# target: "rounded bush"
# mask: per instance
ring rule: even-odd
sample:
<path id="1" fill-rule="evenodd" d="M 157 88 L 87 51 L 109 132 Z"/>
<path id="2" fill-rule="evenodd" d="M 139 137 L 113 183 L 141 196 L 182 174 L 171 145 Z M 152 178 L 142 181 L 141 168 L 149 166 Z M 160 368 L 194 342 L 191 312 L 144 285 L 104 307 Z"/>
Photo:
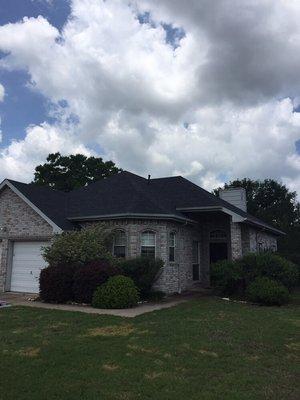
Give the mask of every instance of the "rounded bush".
<path id="1" fill-rule="evenodd" d="M 285 287 L 280 283 L 266 277 L 259 277 L 252 282 L 247 289 L 246 294 L 247 298 L 252 302 L 268 306 L 277 305 L 279 306 L 288 303 L 289 299 L 289 293 L 286 287 Z"/>
<path id="2" fill-rule="evenodd" d="M 224 260 L 218 262 L 211 265 L 211 282 L 212 286 L 216 288 L 221 294 L 228 295 L 234 294 L 239 292 L 242 285 L 243 284 L 241 271 L 240 266 L 237 262 L 233 262 Z"/>
<path id="3" fill-rule="evenodd" d="M 79 264 L 84 265 L 94 260 L 105 259 L 112 260 L 112 256 L 110 252 L 112 240 L 111 234 L 103 224 L 97 224 L 97 225 L 80 230 L 76 230 L 68 232 L 64 232 L 55 236 L 51 246 L 44 247 L 43 252 L 43 256 L 49 265 L 68 264 Z"/>
<path id="4" fill-rule="evenodd" d="M 152 287 L 158 276 L 163 267 L 163 261 L 159 259 L 153 259 L 145 257 L 138 257 L 135 258 L 123 260 L 119 262 L 119 266 L 123 274 L 131 278 L 139 290 L 140 294 L 143 299 L 147 299 Z"/>
<path id="5" fill-rule="evenodd" d="M 97 308 L 114 309 L 128 308 L 136 306 L 139 300 L 139 292 L 131 278 L 120 275 L 119 276 L 111 277 L 106 283 L 101 286 L 97 288 L 93 296 L 92 306 Z"/>
<path id="6" fill-rule="evenodd" d="M 97 287 L 101 285 L 107 281 L 111 277 L 119 274 L 120 272 L 118 268 L 112 265 L 109 261 L 105 260 L 100 260 L 98 261 L 94 261 L 87 264 L 78 268 L 74 275 L 73 289 L 74 299 L 77 302 L 90 304 L 92 301 L 93 295 Z"/>
<path id="7" fill-rule="evenodd" d="M 42 270 L 41 270 L 39 282 L 40 287 L 39 288 L 40 292 L 39 293 L 41 299 L 46 302 L 63 303 L 73 300 L 73 277 L 77 267 L 73 265 L 59 265 L 55 266 L 50 266 Z"/>

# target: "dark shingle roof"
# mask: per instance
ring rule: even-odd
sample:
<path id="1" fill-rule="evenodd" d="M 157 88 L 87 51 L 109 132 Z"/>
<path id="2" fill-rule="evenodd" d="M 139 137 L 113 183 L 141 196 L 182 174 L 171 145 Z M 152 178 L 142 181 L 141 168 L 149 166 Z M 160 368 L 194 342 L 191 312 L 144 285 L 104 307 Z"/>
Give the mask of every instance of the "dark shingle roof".
<path id="1" fill-rule="evenodd" d="M 47 187 L 39 186 L 32 184 L 27 184 L 19 182 L 12 180 L 8 180 L 9 182 L 37 207 L 50 219 L 57 225 L 64 230 L 69 230 L 74 228 L 74 226 L 67 218 L 66 211 L 68 194 L 64 192 L 51 189 Z"/>
<path id="2" fill-rule="evenodd" d="M 68 193 L 61 192 L 44 187 L 13 181 L 9 181 L 55 223 L 63 229 L 73 229 L 71 220 L 90 219 L 95 217 L 140 216 L 159 216 L 167 218 L 188 219 L 182 208 L 223 207 L 241 216 L 248 223 L 255 224 L 279 234 L 282 232 L 208 192 L 184 178 L 180 176 L 148 180 L 132 173 L 125 171 Z"/>

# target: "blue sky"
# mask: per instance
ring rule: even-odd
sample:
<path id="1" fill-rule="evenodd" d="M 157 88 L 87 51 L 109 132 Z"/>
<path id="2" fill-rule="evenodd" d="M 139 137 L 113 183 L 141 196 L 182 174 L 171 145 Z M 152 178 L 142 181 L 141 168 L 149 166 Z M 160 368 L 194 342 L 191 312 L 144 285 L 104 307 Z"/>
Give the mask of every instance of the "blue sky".
<path id="1" fill-rule="evenodd" d="M 121 167 L 145 176 L 182 175 L 210 190 L 227 180 L 246 177 L 258 179 L 273 178 L 283 181 L 292 189 L 300 191 L 300 80 L 299 76 L 300 62 L 300 4 L 275 0 L 276 8 L 267 0 L 249 3 L 237 2 L 234 10 L 227 0 L 218 0 L 218 4 L 204 0 L 187 0 L 188 7 L 182 0 L 104 0 L 0 0 L 0 179 L 7 176 L 24 181 L 31 181 L 34 166 L 44 161 L 49 152 L 96 154 L 114 161 Z M 53 118 L 53 110 L 59 111 L 58 118 Z M 2 86 L 6 94 L 2 100 Z"/>
<path id="2" fill-rule="evenodd" d="M 26 71 L 7 71 L 0 68 L 0 82 L 5 88 L 5 101 L 0 106 L 1 127 L 3 134 L 2 146 L 7 146 L 12 139 L 19 139 L 23 137 L 25 128 L 31 124 L 38 124 L 44 121 L 49 121 L 48 112 L 49 104 L 48 100 L 37 91 L 32 90 L 27 84 L 30 79 L 30 77 Z M 70 12 L 70 9 L 68 0 L 54 0 L 51 2 L 35 0 L 0 0 L 0 25 L 17 22 L 25 17 L 37 17 L 41 15 L 48 19 L 51 24 L 61 29 L 67 18 Z M 4 55 L 0 51 L 0 57 Z"/>
<path id="3" fill-rule="evenodd" d="M 2 129 L 3 133 L 2 146 L 7 146 L 12 139 L 21 139 L 24 135 L 24 129 L 31 124 L 39 124 L 45 121 L 50 122 L 54 120 L 49 115 L 50 102 L 44 96 L 37 91 L 32 89 L 28 84 L 30 77 L 26 71 L 7 71 L 0 68 L 0 82 L 5 88 L 6 97 L 4 102 L 0 106 L 0 115 L 2 122 Z M 45 0 L 0 0 L 0 25 L 17 22 L 21 20 L 25 17 L 37 17 L 40 15 L 44 16 L 52 25 L 61 30 L 70 13 L 70 4 L 68 0 L 53 0 L 49 1 Z M 166 23 L 162 25 L 166 32 L 166 41 L 176 49 L 178 43 L 185 35 L 183 30 Z M 141 23 L 150 23 L 150 18 L 149 13 L 144 13 L 139 16 Z M 0 58 L 6 54 L 0 52 Z"/>

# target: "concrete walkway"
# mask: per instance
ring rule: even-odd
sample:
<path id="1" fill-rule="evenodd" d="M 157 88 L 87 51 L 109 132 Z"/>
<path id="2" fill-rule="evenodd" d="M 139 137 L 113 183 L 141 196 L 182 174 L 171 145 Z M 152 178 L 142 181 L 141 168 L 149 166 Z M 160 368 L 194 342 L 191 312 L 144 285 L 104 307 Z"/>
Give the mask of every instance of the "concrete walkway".
<path id="1" fill-rule="evenodd" d="M 187 301 L 192 297 L 190 296 L 172 296 L 159 303 L 145 303 L 133 308 L 127 309 L 97 309 L 90 306 L 86 306 L 67 304 L 56 304 L 44 303 L 40 301 L 34 301 L 32 300 L 38 296 L 34 295 L 19 293 L 6 292 L 1 294 L 0 295 L 0 300 L 4 300 L 9 304 L 19 306 L 26 306 L 38 308 L 51 309 L 67 311 L 72 311 L 103 315 L 111 315 L 130 318 L 154 311 L 172 307 Z"/>

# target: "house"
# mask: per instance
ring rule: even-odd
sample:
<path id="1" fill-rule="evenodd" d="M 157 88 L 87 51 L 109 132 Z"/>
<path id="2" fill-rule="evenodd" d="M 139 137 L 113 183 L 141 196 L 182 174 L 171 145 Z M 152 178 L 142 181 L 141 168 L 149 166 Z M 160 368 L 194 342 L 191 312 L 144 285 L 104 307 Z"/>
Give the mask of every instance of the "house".
<path id="1" fill-rule="evenodd" d="M 81 228 L 104 221 L 114 232 L 113 252 L 118 257 L 135 257 L 141 255 L 161 258 L 164 262 L 164 267 L 155 287 L 169 293 L 182 291 L 196 284 L 209 285 L 209 271 L 211 263 L 221 259 L 236 259 L 249 252 L 256 252 L 262 249 L 277 249 L 277 239 L 283 232 L 248 214 L 246 210 L 245 193 L 243 189 L 230 189 L 222 191 L 219 198 L 180 176 L 155 179 L 147 179 L 125 171 L 69 193 L 62 192 L 43 187 L 5 179 L 0 186 L 0 290 L 34 293 L 38 291 L 39 272 L 46 265 L 41 255 L 41 247 L 49 244 L 54 234 Z"/>

